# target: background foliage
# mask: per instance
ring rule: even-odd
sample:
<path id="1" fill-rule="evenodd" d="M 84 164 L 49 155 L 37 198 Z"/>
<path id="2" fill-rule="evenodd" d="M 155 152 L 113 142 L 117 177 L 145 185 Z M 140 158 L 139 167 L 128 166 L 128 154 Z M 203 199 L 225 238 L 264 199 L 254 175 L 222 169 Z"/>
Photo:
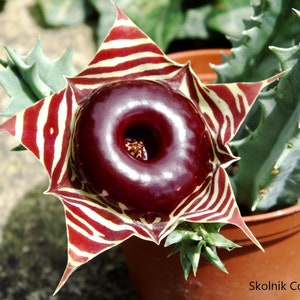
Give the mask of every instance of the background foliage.
<path id="1" fill-rule="evenodd" d="M 240 36 L 243 25 L 243 19 L 252 14 L 252 9 L 248 0 L 150 0 L 115 0 L 122 10 L 165 51 L 167 51 L 172 42 L 184 39 L 197 39 L 201 41 L 209 41 L 213 43 L 217 42 L 221 39 L 224 43 L 224 35 L 231 34 L 229 35 L 236 38 Z M 46 26 L 69 26 L 81 23 L 86 22 L 94 26 L 97 36 L 98 44 L 102 41 L 111 27 L 114 20 L 115 13 L 110 1 L 96 0 L 56 0 L 52 1 L 44 0 L 37 0 L 38 5 L 41 10 Z"/>

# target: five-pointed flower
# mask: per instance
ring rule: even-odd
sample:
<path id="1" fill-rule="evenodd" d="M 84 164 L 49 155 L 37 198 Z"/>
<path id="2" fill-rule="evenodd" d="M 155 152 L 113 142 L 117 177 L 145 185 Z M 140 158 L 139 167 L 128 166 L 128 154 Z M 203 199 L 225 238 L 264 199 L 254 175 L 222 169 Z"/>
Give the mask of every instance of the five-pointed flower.
<path id="1" fill-rule="evenodd" d="M 51 180 L 47 192 L 58 197 L 64 205 L 68 240 L 68 263 L 57 290 L 64 284 L 74 270 L 104 251 L 133 236 L 159 243 L 181 222 L 211 222 L 230 223 L 239 227 L 256 245 L 260 245 L 243 221 L 236 203 L 225 168 L 238 158 L 233 156 L 227 144 L 233 137 L 262 88 L 278 77 L 254 83 L 204 84 L 198 79 L 189 64 L 181 65 L 169 59 L 120 9 L 116 7 L 117 15 L 114 25 L 87 68 L 74 77 L 68 78 L 65 89 L 41 100 L 7 120 L 0 128 L 10 133 L 37 157 L 44 166 Z"/>

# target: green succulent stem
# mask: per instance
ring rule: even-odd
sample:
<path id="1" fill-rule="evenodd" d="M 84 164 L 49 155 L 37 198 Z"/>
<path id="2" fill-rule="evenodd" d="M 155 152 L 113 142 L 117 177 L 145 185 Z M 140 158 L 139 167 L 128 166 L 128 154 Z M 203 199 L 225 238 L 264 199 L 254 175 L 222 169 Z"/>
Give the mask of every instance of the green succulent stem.
<path id="1" fill-rule="evenodd" d="M 231 144 L 234 153 L 241 158 L 238 163 L 233 174 L 231 172 L 231 181 L 238 202 L 244 214 L 248 214 L 269 211 L 288 206 L 297 203 L 300 192 L 299 154 L 300 150 L 298 141 L 299 135 L 300 97 L 298 92 L 300 73 L 300 49 L 299 45 L 300 37 L 300 19 L 296 12 L 300 9 L 300 2 L 296 0 L 284 1 L 261 0 L 259 4 L 254 7 L 254 16 L 245 22 L 245 29 L 240 40 L 233 40 L 232 55 L 223 58 L 223 63 L 215 68 L 218 74 L 218 82 L 255 81 L 272 75 L 281 70 L 290 70 L 279 82 L 262 92 Z"/>
<path id="2" fill-rule="evenodd" d="M 4 45 L 7 55 L 7 60 L 1 60 L 0 63 L 4 68 L 0 70 L 0 83 L 4 88 L 10 97 L 10 103 L 6 109 L 0 113 L 1 116 L 11 116 L 33 104 L 33 103 L 50 95 L 64 88 L 65 84 L 65 76 L 70 76 L 75 74 L 72 61 L 72 51 L 70 47 L 59 59 L 51 60 L 45 56 L 42 50 L 42 45 L 40 40 L 38 40 L 35 46 L 27 55 L 23 56 L 18 54 L 8 47 Z"/>
<path id="3" fill-rule="evenodd" d="M 229 251 L 239 246 L 219 233 L 224 224 L 216 223 L 207 223 L 203 224 L 183 222 L 166 238 L 165 247 L 175 244 L 175 245 L 170 254 L 171 255 L 180 252 L 180 259 L 185 278 L 187 279 L 191 269 L 196 277 L 201 255 L 223 272 L 228 273 L 217 253 L 217 248 L 222 248 Z"/>

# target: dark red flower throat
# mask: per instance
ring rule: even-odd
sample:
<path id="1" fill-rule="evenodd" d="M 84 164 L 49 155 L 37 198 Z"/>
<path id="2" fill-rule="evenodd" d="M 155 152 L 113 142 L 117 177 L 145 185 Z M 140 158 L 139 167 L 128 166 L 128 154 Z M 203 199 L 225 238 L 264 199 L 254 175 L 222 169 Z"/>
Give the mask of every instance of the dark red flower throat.
<path id="1" fill-rule="evenodd" d="M 109 205 L 143 214 L 150 213 L 166 214 L 170 212 L 182 201 L 200 186 L 212 168 L 211 163 L 211 147 L 205 126 L 195 105 L 181 94 L 175 91 L 167 84 L 143 80 L 124 81 L 107 85 L 99 89 L 87 100 L 82 104 L 77 113 L 76 122 L 73 135 L 71 165 L 80 184 L 86 191 L 100 195 Z"/>

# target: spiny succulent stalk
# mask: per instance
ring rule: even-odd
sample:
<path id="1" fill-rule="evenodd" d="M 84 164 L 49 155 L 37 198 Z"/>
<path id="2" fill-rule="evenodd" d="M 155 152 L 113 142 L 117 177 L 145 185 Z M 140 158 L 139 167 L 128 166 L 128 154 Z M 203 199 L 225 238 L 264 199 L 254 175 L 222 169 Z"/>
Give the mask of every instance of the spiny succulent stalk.
<path id="1" fill-rule="evenodd" d="M 215 224 L 232 224 L 238 227 L 260 248 L 261 246 L 244 222 L 235 200 L 225 168 L 238 159 L 232 153 L 228 145 L 262 89 L 281 77 L 282 73 L 261 81 L 250 83 L 243 82 L 224 84 L 203 84 L 194 73 L 189 64 L 183 65 L 173 62 L 116 6 L 117 17 L 114 25 L 87 68 L 74 77 L 68 77 L 64 88 L 53 93 L 44 87 L 50 86 L 40 73 L 29 62 L 28 73 L 21 68 L 18 76 L 29 85 L 35 103 L 18 112 L 1 125 L 0 129 L 11 134 L 38 158 L 47 171 L 50 181 L 47 192 L 57 196 L 64 206 L 68 237 L 68 261 L 65 271 L 57 288 L 56 293 L 76 269 L 102 252 L 121 243 L 132 236 L 159 243 L 173 232 L 176 227 L 188 222 L 197 233 L 198 239 L 203 240 L 195 249 L 195 254 L 182 252 L 185 274 L 192 268 L 196 270 L 199 251 L 216 265 L 225 270 L 216 255 L 216 247 L 234 248 L 236 246 L 218 235 L 220 226 Z M 23 66 L 23 62 L 15 58 L 17 66 Z M 44 92 L 47 96 L 39 101 L 35 102 Z M 177 240 L 185 247 L 185 240 Z M 60 83 L 62 76 L 60 72 L 58 76 Z M 172 237 L 167 242 L 172 245 Z"/>
<path id="2" fill-rule="evenodd" d="M 238 203 L 243 208 L 245 213 L 269 211 L 297 203 L 300 192 L 300 159 L 299 136 L 300 97 L 298 93 L 300 69 L 300 50 L 299 46 L 300 38 L 300 20 L 295 11 L 300 8 L 300 0 L 288 1 L 281 0 L 277 1 L 263 0 L 258 6 L 254 6 L 255 15 L 251 19 L 246 21 L 243 36 L 239 41 L 233 41 L 232 54 L 224 59 L 223 65 L 214 67 L 218 74 L 218 82 L 232 82 L 246 79 L 254 82 L 279 70 L 291 70 L 286 76 L 270 90 L 261 94 L 239 131 L 230 145 L 235 153 L 241 158 L 231 178 L 232 183 Z"/>
<path id="3" fill-rule="evenodd" d="M 29 54 L 25 56 L 19 55 L 7 46 L 4 47 L 7 54 L 7 61 L 1 60 L 0 64 L 5 68 L 0 71 L 0 83 L 10 97 L 10 104 L 4 111 L 0 113 L 1 116 L 11 116 L 29 106 L 35 102 L 48 96 L 64 88 L 66 81 L 64 76 L 70 76 L 75 74 L 72 62 L 72 51 L 70 47 L 59 59 L 51 60 L 44 55 L 42 51 L 42 45 L 39 39 L 35 46 Z"/>
<path id="4" fill-rule="evenodd" d="M 281 66 L 275 55 L 274 56 L 268 47 L 273 46 L 288 48 L 297 45 L 300 41 L 300 29 L 298 17 L 292 10 L 300 7 L 299 0 L 292 0 L 288 1 L 282 0 L 275 1 L 269 0 L 261 0 L 258 5 L 253 5 L 254 14 L 251 18 L 244 21 L 245 27 L 242 31 L 242 37 L 238 40 L 228 37 L 232 44 L 231 56 L 223 56 L 223 64 L 215 67 L 218 77 L 218 82 L 222 82 L 249 81 L 256 81 L 270 76 L 281 70 Z"/>

